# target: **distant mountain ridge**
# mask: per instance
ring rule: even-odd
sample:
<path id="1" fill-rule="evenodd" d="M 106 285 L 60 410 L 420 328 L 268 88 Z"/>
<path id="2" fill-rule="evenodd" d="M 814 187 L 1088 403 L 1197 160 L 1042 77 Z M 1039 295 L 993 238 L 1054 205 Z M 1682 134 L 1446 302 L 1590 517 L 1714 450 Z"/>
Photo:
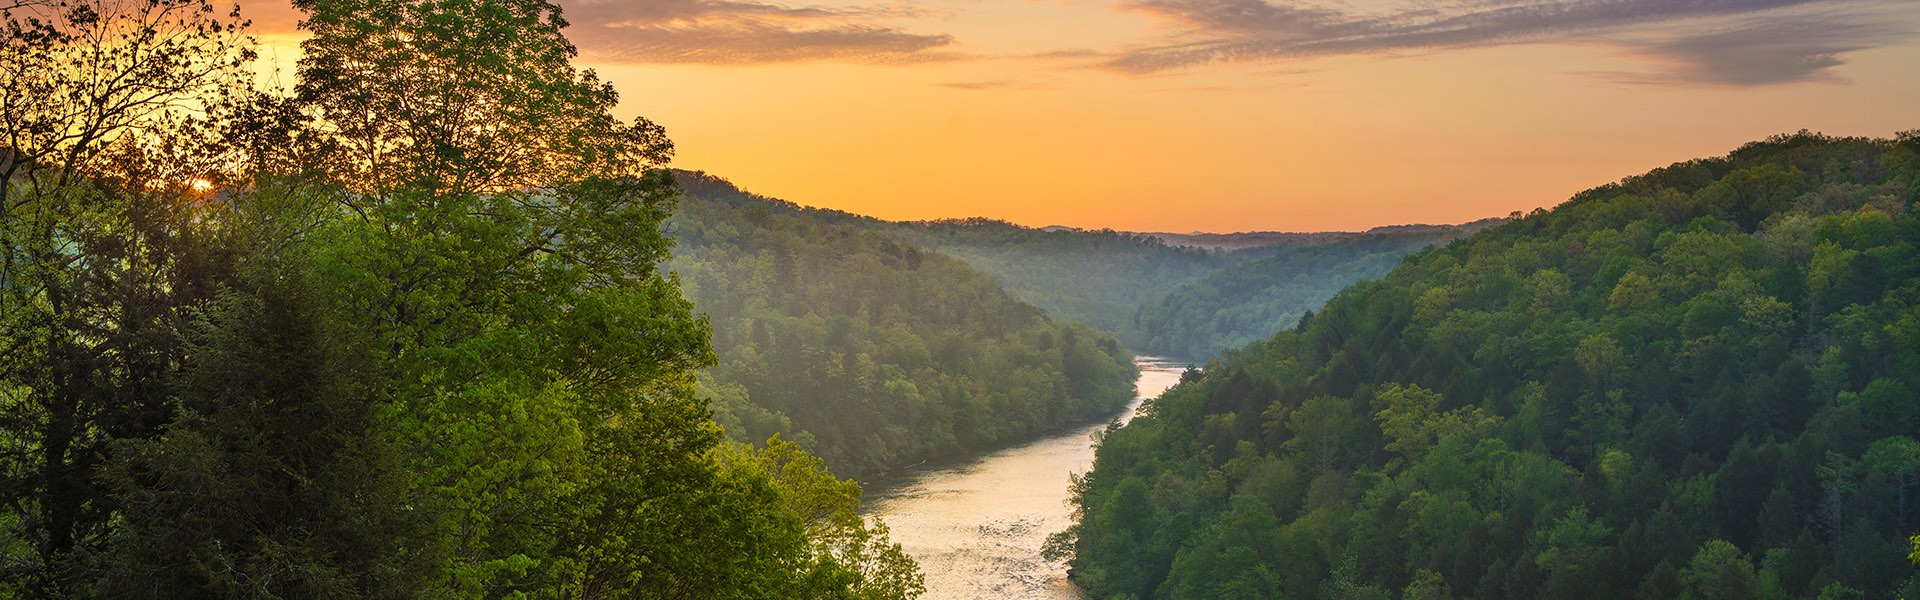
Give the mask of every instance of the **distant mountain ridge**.
<path id="1" fill-rule="evenodd" d="M 1477 230 L 1509 220 L 1509 218 L 1491 217 L 1454 225 L 1442 224 L 1408 224 L 1379 226 L 1356 232 L 1348 231 L 1293 232 L 1277 231 L 1261 231 L 1228 233 L 1194 232 L 1189 233 L 1137 232 L 1141 235 L 1158 238 L 1171 245 L 1229 251 L 1283 245 L 1329 244 L 1382 234 L 1431 233 L 1465 230 Z"/>
<path id="2" fill-rule="evenodd" d="M 1278 250 L 1270 256 L 1224 269 L 1139 306 L 1122 338 L 1139 352 L 1204 361 L 1225 351 L 1270 337 L 1276 331 L 1290 328 L 1350 284 L 1383 276 L 1410 254 L 1466 236 L 1508 219 L 1486 219 L 1461 225 L 1440 226 L 1426 225 L 1379 227 L 1363 233 L 1284 234 L 1267 239 L 1288 240 L 1265 248 Z"/>
<path id="3" fill-rule="evenodd" d="M 1113 333 L 1121 342 L 1143 353 L 1202 360 L 1287 327 L 1351 282 L 1383 275 L 1406 254 L 1508 220 L 1494 217 L 1459 225 L 1410 224 L 1381 226 L 1358 232 L 1257 232 L 1180 234 L 1079 228 L 1065 225 L 1029 227 L 998 219 L 978 217 L 893 222 L 834 209 L 817 208 L 746 192 L 722 178 L 702 172 L 682 171 L 678 177 L 689 195 L 740 206 L 760 204 L 766 209 L 822 221 L 886 232 L 926 249 L 949 255 L 994 278 L 1013 295 L 1053 315 Z"/>

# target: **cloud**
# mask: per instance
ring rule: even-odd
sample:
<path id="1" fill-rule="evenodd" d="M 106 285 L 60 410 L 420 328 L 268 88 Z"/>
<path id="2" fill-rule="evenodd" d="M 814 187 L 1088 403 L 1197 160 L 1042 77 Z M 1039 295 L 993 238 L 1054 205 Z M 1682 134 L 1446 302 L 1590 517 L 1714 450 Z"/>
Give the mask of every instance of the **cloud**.
<path id="1" fill-rule="evenodd" d="M 1006 80 L 985 81 L 948 82 L 936 84 L 941 87 L 964 90 L 980 91 L 987 90 L 1023 91 L 1046 91 L 1060 89 L 1051 84 Z"/>
<path id="2" fill-rule="evenodd" d="M 755 2 L 724 0 L 650 0 L 639 2 L 616 0 L 563 0 L 564 15 L 572 25 L 567 33 L 591 59 L 611 62 L 735 64 L 832 60 L 887 63 L 944 60 L 953 56 L 939 51 L 955 42 L 951 35 L 911 33 L 881 23 L 890 19 L 927 17 L 930 13 L 909 7 L 879 5 L 861 8 L 792 7 Z"/>
<path id="3" fill-rule="evenodd" d="M 1784 17 L 1779 13 L 1803 9 L 1878 5 L 1870 0 L 1438 0 L 1375 13 L 1257 0 L 1129 0 L 1124 7 L 1160 18 L 1185 30 L 1165 44 L 1130 48 L 1107 56 L 1099 67 L 1130 73 L 1150 73 L 1216 63 L 1443 50 L 1528 43 L 1619 43 L 1608 38 L 1620 34 L 1667 36 L 1657 41 L 1632 43 L 1636 54 L 1667 63 L 1667 80 L 1692 79 L 1739 85 L 1757 85 L 1829 78 L 1828 70 L 1842 63 L 1841 54 L 1871 47 L 1892 37 L 1887 29 L 1868 31 L 1857 24 L 1824 15 Z M 1714 33 L 1670 33 L 1671 28 L 1683 23 L 1721 25 Z M 1762 18 L 1769 20 L 1742 26 L 1737 23 Z M 1871 38 L 1846 38 L 1871 33 Z"/>
<path id="4" fill-rule="evenodd" d="M 905 20 L 924 20 L 949 16 L 935 10 L 904 4 L 877 4 L 856 8 L 791 6 L 739 0 L 557 0 L 570 27 L 565 32 L 588 58 L 606 62 L 739 64 L 808 61 L 840 61 L 882 63 L 904 63 L 954 59 L 957 55 L 943 50 L 955 42 L 951 35 L 907 32 L 888 24 Z M 254 21 L 254 31 L 269 34 L 292 32 L 302 15 L 284 0 L 244 0 L 245 15 Z"/>
<path id="5" fill-rule="evenodd" d="M 1899 32 L 1886 26 L 1830 21 L 1770 21 L 1731 29 L 1683 35 L 1648 45 L 1637 52 L 1669 66 L 1664 72 L 1649 74 L 1605 74 L 1616 80 L 1631 83 L 1659 84 L 1701 82 L 1739 86 L 1837 80 L 1830 69 L 1845 63 L 1841 54 L 1870 48 L 1899 36 Z"/>

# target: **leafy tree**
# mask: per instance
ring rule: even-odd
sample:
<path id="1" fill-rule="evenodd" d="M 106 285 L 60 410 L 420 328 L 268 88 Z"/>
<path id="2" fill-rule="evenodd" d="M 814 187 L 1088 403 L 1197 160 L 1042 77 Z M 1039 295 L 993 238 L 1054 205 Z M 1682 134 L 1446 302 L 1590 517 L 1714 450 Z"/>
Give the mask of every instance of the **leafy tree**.
<path id="1" fill-rule="evenodd" d="M 344 315 L 330 313 L 312 261 L 284 227 L 302 225 L 295 211 L 276 212 L 272 218 L 252 212 L 273 209 L 265 195 L 233 198 L 235 211 L 212 214 L 226 221 L 224 244 L 238 263 L 188 335 L 182 379 L 174 400 L 177 413 L 159 438 L 119 440 L 104 474 L 115 492 L 121 523 L 99 557 L 98 585 L 88 593 L 122 597 L 147 596 L 198 597 L 399 596 L 419 588 L 432 574 L 407 541 L 427 536 L 405 494 L 409 477 L 361 377 L 377 357 Z"/>
<path id="2" fill-rule="evenodd" d="M 861 492 L 859 484 L 832 476 L 823 460 L 805 453 L 795 444 L 773 436 L 760 448 L 730 445 L 719 452 L 722 462 L 736 462 L 766 475 L 782 498 L 783 505 L 803 521 L 810 544 L 801 582 L 808 588 L 791 588 L 782 593 L 812 597 L 842 597 L 866 600 L 884 600 L 916 597 L 924 591 L 923 576 L 901 547 L 889 541 L 887 526 L 877 519 L 868 519 L 858 514 Z"/>
<path id="3" fill-rule="evenodd" d="M 152 438 L 167 419 L 166 386 L 181 356 L 185 311 L 205 300 L 203 281 L 209 258 L 202 253 L 187 208 L 199 197 L 193 183 L 213 157 L 201 115 L 217 113 L 233 99 L 250 55 L 240 19 L 199 0 L 10 2 L 0 17 L 0 144 L 0 509 L 1 593 L 47 596 L 78 585 L 81 557 L 100 548 L 111 532 L 116 507 L 98 474 L 117 440 Z"/>
<path id="4" fill-rule="evenodd" d="M 1760 589 L 1751 561 L 1732 544 L 1721 540 L 1711 540 L 1702 545 L 1689 564 L 1680 574 L 1684 589 L 1683 597 L 1692 600 L 1725 600 L 1760 597 Z"/>

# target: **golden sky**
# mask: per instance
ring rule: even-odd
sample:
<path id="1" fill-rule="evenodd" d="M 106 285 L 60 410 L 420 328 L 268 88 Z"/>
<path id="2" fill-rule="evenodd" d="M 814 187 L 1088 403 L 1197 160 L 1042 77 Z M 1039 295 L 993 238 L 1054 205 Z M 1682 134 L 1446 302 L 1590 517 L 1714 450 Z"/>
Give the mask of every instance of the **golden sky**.
<path id="1" fill-rule="evenodd" d="M 585 63 L 622 91 L 622 116 L 642 115 L 666 127 L 679 150 L 674 166 L 713 172 L 759 194 L 891 219 L 985 216 L 1035 226 L 1059 224 L 1147 231 L 1351 230 L 1386 224 L 1458 222 L 1557 204 L 1580 190 L 1681 160 L 1723 154 L 1745 142 L 1805 128 L 1830 134 L 1885 136 L 1920 125 L 1920 3 L 1910 0 L 1202 0 L 560 0 Z M 297 56 L 291 9 L 278 0 L 244 0 L 274 58 L 289 63 Z"/>

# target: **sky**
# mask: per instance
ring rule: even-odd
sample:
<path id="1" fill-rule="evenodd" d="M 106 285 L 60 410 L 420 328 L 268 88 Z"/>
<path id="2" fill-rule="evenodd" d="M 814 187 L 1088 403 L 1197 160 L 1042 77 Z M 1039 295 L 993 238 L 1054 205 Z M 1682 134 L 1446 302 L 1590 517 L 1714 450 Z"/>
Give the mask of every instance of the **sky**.
<path id="1" fill-rule="evenodd" d="M 1679 161 L 1724 154 L 1744 143 L 1798 130 L 1885 137 L 1920 124 L 1920 0 L 926 0 L 559 0 L 585 65 L 621 91 L 620 117 L 642 116 L 665 127 L 678 150 L 673 167 L 707 171 L 762 195 L 896 220 L 983 216 L 1031 226 L 1062 225 L 1142 231 L 1328 231 L 1408 223 L 1454 223 L 1557 205 L 1576 192 Z M 272 60 L 297 59 L 297 14 L 280 0 L 242 0 Z"/>

